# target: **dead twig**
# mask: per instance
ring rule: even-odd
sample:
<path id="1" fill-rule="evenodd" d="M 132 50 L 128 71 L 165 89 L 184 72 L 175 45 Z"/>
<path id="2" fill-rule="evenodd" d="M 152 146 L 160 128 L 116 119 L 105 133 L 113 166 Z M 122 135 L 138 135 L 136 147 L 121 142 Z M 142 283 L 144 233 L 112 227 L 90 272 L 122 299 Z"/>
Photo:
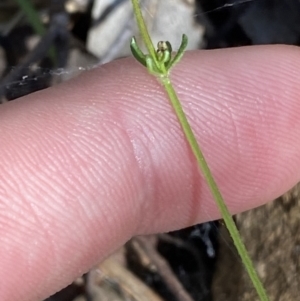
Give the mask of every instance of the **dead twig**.
<path id="1" fill-rule="evenodd" d="M 180 282 L 174 274 L 168 263 L 166 261 L 156 250 L 156 239 L 154 244 L 151 237 L 140 236 L 135 238 L 135 241 L 139 243 L 141 247 L 145 252 L 150 259 L 153 265 L 156 267 L 157 271 L 160 275 L 170 291 L 176 296 L 179 301 L 193 301 L 192 297 L 188 293 Z"/>

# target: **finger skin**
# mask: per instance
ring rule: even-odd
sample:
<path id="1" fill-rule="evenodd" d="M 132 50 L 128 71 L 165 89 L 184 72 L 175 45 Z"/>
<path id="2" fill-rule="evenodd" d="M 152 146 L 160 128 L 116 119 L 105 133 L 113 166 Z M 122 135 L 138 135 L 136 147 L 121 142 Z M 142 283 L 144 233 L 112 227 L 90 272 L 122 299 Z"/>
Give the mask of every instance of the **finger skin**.
<path id="1" fill-rule="evenodd" d="M 40 300 L 55 292 L 86 271 L 134 235 L 172 230 L 221 217 L 184 138 L 179 124 L 160 84 L 131 58 L 114 62 L 86 73 L 71 81 L 6 104 L 0 107 L 0 135 L 1 139 L 0 158 L 0 279 L 0 300 Z M 232 213 L 253 208 L 277 197 L 295 184 L 300 177 L 300 117 L 300 67 L 298 48 L 279 46 L 265 46 L 213 51 L 188 52 L 172 72 L 171 76 L 181 101 L 226 202 Z"/>

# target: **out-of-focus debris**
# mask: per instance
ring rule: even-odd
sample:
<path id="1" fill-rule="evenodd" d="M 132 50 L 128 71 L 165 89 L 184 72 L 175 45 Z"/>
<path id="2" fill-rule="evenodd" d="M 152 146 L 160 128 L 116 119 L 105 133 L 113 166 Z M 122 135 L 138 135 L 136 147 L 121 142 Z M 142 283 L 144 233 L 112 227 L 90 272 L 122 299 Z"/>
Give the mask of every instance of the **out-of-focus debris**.
<path id="1" fill-rule="evenodd" d="M 87 49 L 102 60 L 102 62 L 110 61 L 115 57 L 128 55 L 128 43 L 129 39 L 132 34 L 133 21 L 133 16 L 130 2 L 126 0 L 121 3 L 117 3 L 117 1 L 111 0 L 105 0 L 103 1 L 95 1 L 92 14 L 95 25 L 89 31 L 87 43 Z M 112 8 L 110 12 L 110 7 Z"/>
<path id="2" fill-rule="evenodd" d="M 86 12 L 91 1 L 92 0 L 68 0 L 65 2 L 65 6 L 66 12 L 67 12 L 71 14 L 76 13 L 82 13 Z"/>
<path id="3" fill-rule="evenodd" d="M 41 61 L 46 57 L 50 50 L 52 45 L 55 45 L 57 50 L 55 60 L 58 68 L 63 68 L 66 66 L 68 54 L 68 43 L 69 33 L 67 29 L 68 17 L 64 12 L 57 12 L 52 18 L 50 26 L 45 35 L 40 40 L 35 48 L 14 68 L 10 70 L 2 80 L 0 86 L 0 99 L 5 95 L 10 100 L 17 98 L 28 93 L 28 87 L 33 92 L 49 86 L 50 82 L 50 72 L 44 77 L 47 79 L 41 86 L 36 84 L 34 88 L 27 84 L 28 79 L 32 82 L 34 82 L 35 74 L 29 74 L 29 68 L 36 63 Z M 8 54 L 11 49 L 8 48 L 4 48 Z"/>
<path id="4" fill-rule="evenodd" d="M 107 259 L 88 274 L 87 285 L 87 292 L 91 300 L 96 301 L 107 301 L 111 300 L 118 301 L 163 301 L 161 297 L 159 296 L 132 273 L 113 256 Z"/>
<path id="5" fill-rule="evenodd" d="M 264 0 L 254 1 L 250 3 L 248 9 L 244 11 L 244 13 L 240 15 L 238 22 L 248 36 L 252 40 L 253 44 L 272 44 L 276 43 L 293 44 L 297 43 L 299 41 L 300 31 L 300 4 L 298 0 L 274 0 L 272 1 Z"/>
<path id="6" fill-rule="evenodd" d="M 298 0 L 261 0 L 257 1 L 253 0 L 234 0 L 230 1 L 226 0 L 196 0 L 197 10 L 196 16 L 198 21 L 205 26 L 206 30 L 204 39 L 207 43 L 207 48 L 218 48 L 238 46 L 264 44 L 294 44 L 299 45 L 300 35 L 300 4 Z"/>
<path id="7" fill-rule="evenodd" d="M 212 278 L 214 274 L 215 260 L 218 253 L 218 245 L 217 241 L 218 233 L 218 222 L 210 222 L 201 225 L 197 225 L 167 234 L 158 235 L 158 244 L 157 248 L 160 254 L 165 258 L 166 258 L 174 273 L 178 278 L 195 301 L 205 301 L 212 300 L 210 290 Z"/>
<path id="8" fill-rule="evenodd" d="M 158 252 L 156 247 L 157 245 L 157 237 L 153 236 L 142 236 L 132 239 L 127 245 L 127 250 L 136 254 L 142 264 L 145 264 L 144 268 L 148 269 L 155 273 L 159 274 L 162 280 L 165 284 L 168 291 L 179 301 L 193 301 L 192 297 L 189 294 L 174 273 L 168 263 Z"/>

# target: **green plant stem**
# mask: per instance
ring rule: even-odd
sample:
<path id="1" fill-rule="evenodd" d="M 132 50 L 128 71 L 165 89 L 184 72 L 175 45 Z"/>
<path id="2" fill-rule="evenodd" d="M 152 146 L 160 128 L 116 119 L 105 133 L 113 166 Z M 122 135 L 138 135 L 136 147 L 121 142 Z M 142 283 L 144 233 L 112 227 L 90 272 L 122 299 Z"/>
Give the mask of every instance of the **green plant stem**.
<path id="1" fill-rule="evenodd" d="M 202 172 L 224 220 L 226 226 L 232 238 L 236 248 L 240 256 L 250 278 L 258 294 L 261 301 L 269 301 L 268 297 L 251 260 L 232 217 L 230 214 L 211 172 L 197 141 L 179 100 L 170 80 L 168 76 L 168 70 L 164 68 L 164 65 L 158 62 L 155 50 L 143 19 L 138 0 L 132 0 L 134 11 L 142 37 L 151 56 L 155 63 L 161 67 L 158 69 L 160 73 L 158 78 L 164 87 L 168 95 L 171 104 L 179 121 L 186 138 L 195 156 L 198 165 Z"/>
<path id="2" fill-rule="evenodd" d="M 197 141 L 190 125 L 182 108 L 181 104 L 173 87 L 169 79 L 162 79 L 161 81 L 168 95 L 173 108 L 180 123 L 186 138 L 196 158 L 198 164 L 203 174 L 213 196 L 221 213 L 227 228 L 233 240 L 235 246 L 239 254 L 251 280 L 259 296 L 261 301 L 265 301 L 269 300 L 265 290 L 258 276 L 251 259 L 250 258 L 244 244 L 241 239 L 240 235 L 232 217 L 230 214 L 211 172 Z"/>
<path id="3" fill-rule="evenodd" d="M 26 0 L 16 0 L 16 1 L 27 18 L 33 28 L 38 35 L 42 36 L 46 33 L 46 29 L 42 23 L 38 14 L 31 2 L 32 1 Z M 53 47 L 51 47 L 49 51 L 49 56 L 50 54 L 51 60 L 55 63 L 56 61 L 56 56 L 55 51 Z"/>
<path id="4" fill-rule="evenodd" d="M 149 34 L 139 5 L 139 0 L 132 0 L 132 2 L 135 18 L 136 16 L 138 27 L 145 45 L 149 53 L 154 60 L 156 65 L 158 64 L 156 53 L 155 49 Z"/>
<path id="5" fill-rule="evenodd" d="M 44 35 L 46 31 L 40 19 L 38 14 L 34 8 L 31 2 L 27 0 L 16 0 L 20 7 L 27 17 L 35 31 L 40 35 Z"/>

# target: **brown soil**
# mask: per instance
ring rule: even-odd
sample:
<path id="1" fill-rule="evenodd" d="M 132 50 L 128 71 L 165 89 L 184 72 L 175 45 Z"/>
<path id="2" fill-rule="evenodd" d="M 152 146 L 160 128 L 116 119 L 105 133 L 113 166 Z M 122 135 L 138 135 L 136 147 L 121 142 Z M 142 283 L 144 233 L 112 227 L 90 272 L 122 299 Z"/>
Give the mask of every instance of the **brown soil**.
<path id="1" fill-rule="evenodd" d="M 236 216 L 236 222 L 242 237 L 258 272 L 263 282 L 271 301 L 290 301 L 299 300 L 300 296 L 300 276 L 299 278 L 300 263 L 300 183 L 290 191 L 285 194 L 281 197 L 263 206 Z M 222 228 L 220 242 L 220 255 L 218 265 L 218 269 L 213 284 L 214 301 L 250 301 L 258 300 L 257 295 L 244 270 L 225 227 Z"/>

